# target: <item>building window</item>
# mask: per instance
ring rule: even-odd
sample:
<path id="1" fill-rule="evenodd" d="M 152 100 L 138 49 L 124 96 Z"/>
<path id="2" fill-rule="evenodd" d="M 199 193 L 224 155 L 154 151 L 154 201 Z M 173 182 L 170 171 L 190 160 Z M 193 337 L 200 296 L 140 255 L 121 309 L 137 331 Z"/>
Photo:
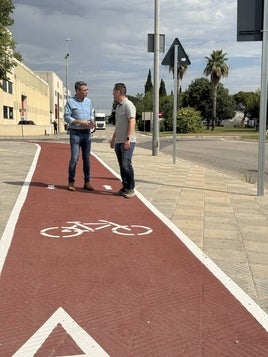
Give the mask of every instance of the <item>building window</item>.
<path id="1" fill-rule="evenodd" d="M 9 107 L 9 119 L 13 119 L 13 108 L 11 107 Z"/>
<path id="2" fill-rule="evenodd" d="M 9 81 L 8 82 L 8 93 L 13 94 L 13 83 Z"/>
<path id="3" fill-rule="evenodd" d="M 7 81 L 6 80 L 2 80 L 2 88 L 4 92 L 7 92 Z"/>
<path id="4" fill-rule="evenodd" d="M 13 94 L 13 83 L 7 80 L 2 80 L 2 88 L 4 92 L 9 92 L 7 93 Z"/>
<path id="5" fill-rule="evenodd" d="M 9 107 L 5 106 L 3 108 L 3 117 L 4 119 L 8 119 L 8 108 Z"/>
<path id="6" fill-rule="evenodd" d="M 6 119 L 13 119 L 13 109 L 12 107 L 4 106 L 3 107 L 3 118 Z"/>

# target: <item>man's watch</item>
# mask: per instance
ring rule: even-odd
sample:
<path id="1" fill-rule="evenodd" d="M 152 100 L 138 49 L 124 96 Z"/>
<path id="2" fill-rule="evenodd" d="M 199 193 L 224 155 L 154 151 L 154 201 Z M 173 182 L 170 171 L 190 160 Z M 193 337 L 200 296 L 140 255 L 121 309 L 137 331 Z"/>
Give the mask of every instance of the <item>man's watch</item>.
<path id="1" fill-rule="evenodd" d="M 130 137 L 126 137 L 126 140 L 129 141 L 130 139 Z"/>

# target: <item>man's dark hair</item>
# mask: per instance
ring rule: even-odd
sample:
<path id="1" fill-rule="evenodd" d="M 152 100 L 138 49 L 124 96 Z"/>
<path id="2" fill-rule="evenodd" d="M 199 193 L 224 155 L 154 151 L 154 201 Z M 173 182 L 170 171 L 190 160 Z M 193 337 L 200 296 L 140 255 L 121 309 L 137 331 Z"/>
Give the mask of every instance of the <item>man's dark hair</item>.
<path id="1" fill-rule="evenodd" d="M 87 86 L 87 83 L 83 81 L 77 81 L 75 84 L 75 90 L 79 89 L 83 86 Z"/>
<path id="2" fill-rule="evenodd" d="M 116 90 L 120 91 L 121 96 L 122 95 L 126 95 L 127 90 L 125 84 L 123 83 L 115 83 L 114 88 Z"/>

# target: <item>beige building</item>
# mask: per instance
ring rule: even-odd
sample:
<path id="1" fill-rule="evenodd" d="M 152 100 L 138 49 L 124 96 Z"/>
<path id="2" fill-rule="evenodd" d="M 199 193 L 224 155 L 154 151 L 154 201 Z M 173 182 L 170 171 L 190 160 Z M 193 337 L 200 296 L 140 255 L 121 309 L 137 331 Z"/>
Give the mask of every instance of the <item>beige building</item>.
<path id="1" fill-rule="evenodd" d="M 37 75 L 48 83 L 50 91 L 50 110 L 49 108 L 51 124 L 56 121 L 58 128 L 59 132 L 64 131 L 64 118 L 63 120 L 64 112 L 64 106 L 66 101 L 65 88 L 61 79 L 57 76 L 55 72 L 51 72 L 35 71 Z"/>
<path id="2" fill-rule="evenodd" d="M 59 131 L 63 128 L 64 92 L 64 87 L 62 82 L 58 76 L 52 72 L 33 72 L 21 62 L 17 61 L 17 66 L 13 67 L 13 71 L 9 76 L 9 80 L 1 80 L 2 88 L 0 88 L 0 136 L 19 136 L 50 135 L 54 133 L 53 124 L 54 119 L 58 123 Z M 22 121 L 29 121 L 34 123 L 34 125 L 22 125 L 18 123 Z"/>

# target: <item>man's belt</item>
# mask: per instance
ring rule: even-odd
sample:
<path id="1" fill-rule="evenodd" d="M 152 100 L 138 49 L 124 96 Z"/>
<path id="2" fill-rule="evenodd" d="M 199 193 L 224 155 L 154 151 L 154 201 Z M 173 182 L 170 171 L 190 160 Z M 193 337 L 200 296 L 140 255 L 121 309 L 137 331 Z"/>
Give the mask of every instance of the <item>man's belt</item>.
<path id="1" fill-rule="evenodd" d="M 74 131 L 82 133 L 88 133 L 91 131 L 88 129 L 76 129 L 70 128 L 71 131 Z"/>

